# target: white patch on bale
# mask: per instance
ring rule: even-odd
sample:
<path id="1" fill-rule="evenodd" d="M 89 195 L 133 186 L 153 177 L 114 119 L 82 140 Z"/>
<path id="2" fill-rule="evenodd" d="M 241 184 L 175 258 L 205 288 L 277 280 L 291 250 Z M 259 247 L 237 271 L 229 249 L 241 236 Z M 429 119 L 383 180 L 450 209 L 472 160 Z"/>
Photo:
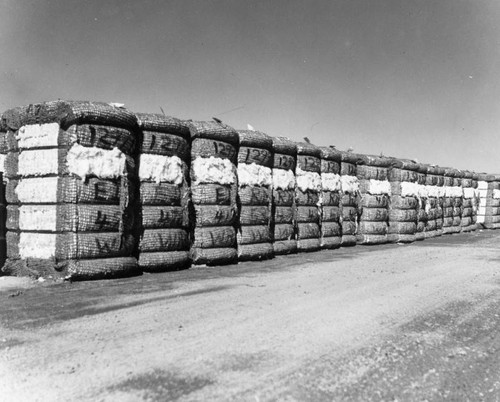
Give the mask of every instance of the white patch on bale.
<path id="1" fill-rule="evenodd" d="M 23 232 L 20 234 L 19 245 L 19 253 L 21 258 L 32 258 L 47 259 L 55 256 L 56 248 L 56 240 L 57 236 L 56 234 L 34 233 Z"/>
<path id="2" fill-rule="evenodd" d="M 272 176 L 271 169 L 267 167 L 252 163 L 250 164 L 240 164 L 237 169 L 238 173 L 238 182 L 239 186 L 271 186 L 272 182 Z"/>
<path id="3" fill-rule="evenodd" d="M 296 183 L 295 173 L 294 175 L 293 171 L 279 168 L 275 168 L 272 170 L 273 188 L 281 190 L 294 190 Z"/>
<path id="4" fill-rule="evenodd" d="M 30 176 L 44 176 L 58 173 L 58 149 L 47 149 L 42 150 L 28 150 L 19 152 L 18 167 L 18 174 L 23 177 Z"/>
<path id="5" fill-rule="evenodd" d="M 106 150 L 95 147 L 85 147 L 75 143 L 68 152 L 67 159 L 68 168 L 69 172 L 74 174 L 85 180 L 87 176 L 92 175 L 102 179 L 117 178 L 125 174 L 126 158 L 125 154 L 115 147 L 111 150 Z"/>
<path id="6" fill-rule="evenodd" d="M 495 199 L 500 199 L 500 190 L 498 189 L 493 189 L 493 193 L 492 198 Z"/>
<path id="7" fill-rule="evenodd" d="M 406 182 L 402 181 L 400 185 L 401 185 L 401 196 L 406 197 L 408 196 L 415 197 L 419 196 L 420 185 L 416 183 L 412 182 Z"/>
<path id="8" fill-rule="evenodd" d="M 484 181 L 478 181 L 478 186 L 477 188 L 481 190 L 487 190 L 488 188 L 488 182 Z"/>
<path id="9" fill-rule="evenodd" d="M 0 154 L 0 172 L 5 172 L 5 163 L 6 155 L 4 154 Z M 5 178 L 4 179 L 5 181 Z"/>
<path id="10" fill-rule="evenodd" d="M 452 186 L 446 186 L 445 188 L 444 186 L 445 192 L 445 196 L 447 197 L 454 198 L 458 198 L 463 197 L 463 194 L 462 187 Z"/>
<path id="11" fill-rule="evenodd" d="M 57 211 L 57 205 L 24 205 L 19 207 L 19 229 L 22 230 L 45 231 L 56 231 Z"/>
<path id="12" fill-rule="evenodd" d="M 359 190 L 359 180 L 356 176 L 344 175 L 346 176 L 341 176 L 341 189 L 343 193 L 348 193 L 353 194 L 358 192 Z"/>
<path id="13" fill-rule="evenodd" d="M 374 195 L 380 195 L 382 194 L 391 195 L 391 188 L 390 183 L 389 181 L 385 181 L 370 179 L 369 182 L 368 190 L 367 190 L 369 194 Z"/>
<path id="14" fill-rule="evenodd" d="M 19 180 L 15 190 L 20 203 L 57 203 L 57 199 L 58 177 L 47 177 L 45 178 L 28 178 Z"/>
<path id="15" fill-rule="evenodd" d="M 172 157 L 160 155 L 148 154 L 141 154 L 140 159 L 139 178 L 143 181 L 153 181 L 157 183 L 164 182 L 178 185 L 182 184 L 184 178 L 182 160 L 177 156 L 172 156 Z"/>
<path id="16" fill-rule="evenodd" d="M 48 123 L 46 124 L 35 124 L 22 126 L 18 131 L 16 137 L 18 143 L 18 147 L 22 149 L 26 149 L 42 147 L 57 147 L 58 143 L 59 133 L 60 128 L 58 123 Z"/>
<path id="17" fill-rule="evenodd" d="M 193 180 L 193 184 L 232 184 L 236 182 L 235 168 L 230 160 L 210 156 L 209 158 L 198 157 L 192 162 Z"/>
<path id="18" fill-rule="evenodd" d="M 340 175 L 332 173 L 322 173 L 321 176 L 322 189 L 325 191 L 340 191 L 341 189 L 341 179 Z"/>
<path id="19" fill-rule="evenodd" d="M 471 199 L 475 197 L 475 189 L 470 187 L 466 188 L 463 188 L 463 194 L 464 198 Z"/>
<path id="20" fill-rule="evenodd" d="M 321 191 L 321 178 L 319 173 L 313 172 L 305 171 L 298 167 L 297 166 L 296 173 L 297 187 L 304 192 L 309 190 L 314 191 Z"/>

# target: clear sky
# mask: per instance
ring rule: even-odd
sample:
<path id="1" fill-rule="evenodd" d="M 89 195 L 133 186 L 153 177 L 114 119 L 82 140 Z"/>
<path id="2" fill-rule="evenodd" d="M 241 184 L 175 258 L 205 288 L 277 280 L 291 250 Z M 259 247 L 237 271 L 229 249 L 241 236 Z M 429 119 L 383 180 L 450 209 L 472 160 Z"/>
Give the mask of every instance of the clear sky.
<path id="1" fill-rule="evenodd" d="M 121 102 L 133 111 L 160 112 L 161 106 L 166 114 L 185 119 L 203 120 L 216 116 L 235 128 L 246 128 L 247 123 L 271 135 L 301 140 L 305 136 L 318 145 L 336 145 L 339 150 L 353 147 L 355 152 L 415 158 L 423 162 L 479 171 L 500 172 L 500 0 L 488 0 L 154 0 L 0 0 L 0 109 L 46 100 L 65 99 Z"/>

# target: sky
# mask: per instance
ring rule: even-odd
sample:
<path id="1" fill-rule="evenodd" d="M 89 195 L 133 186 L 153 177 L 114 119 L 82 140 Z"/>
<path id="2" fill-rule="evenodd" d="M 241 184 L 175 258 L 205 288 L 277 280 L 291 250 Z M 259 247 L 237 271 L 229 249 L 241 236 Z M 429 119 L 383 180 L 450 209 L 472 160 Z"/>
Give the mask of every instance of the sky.
<path id="1" fill-rule="evenodd" d="M 272 136 L 285 136 L 297 141 L 307 137 L 318 146 L 333 145 L 342 150 L 352 147 L 355 152 L 416 159 L 420 162 L 490 173 L 500 172 L 500 1 L 495 0 L 96 0 L 0 0 L 0 111 L 20 105 L 55 99 L 88 100 L 124 103 L 131 111 L 162 113 L 183 119 L 206 120 L 217 117 L 238 130 L 249 125 Z"/>

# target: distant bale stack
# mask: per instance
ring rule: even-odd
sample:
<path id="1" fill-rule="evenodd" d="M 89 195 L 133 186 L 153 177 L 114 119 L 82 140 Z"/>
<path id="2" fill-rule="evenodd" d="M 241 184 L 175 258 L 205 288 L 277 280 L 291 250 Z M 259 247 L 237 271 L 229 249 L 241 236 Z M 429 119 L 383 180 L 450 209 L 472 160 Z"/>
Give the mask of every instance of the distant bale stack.
<path id="1" fill-rule="evenodd" d="M 340 247 L 341 241 L 341 234 L 340 219 L 341 213 L 340 208 L 341 186 L 340 173 L 341 153 L 333 148 L 327 147 L 321 147 L 321 181 L 322 187 L 320 199 L 321 209 L 321 218 L 320 222 L 321 230 L 321 248 L 326 249 L 331 249 Z"/>
<path id="2" fill-rule="evenodd" d="M 443 209 L 443 234 L 447 234 L 454 233 L 455 229 L 453 228 L 454 216 L 454 200 L 457 193 L 457 189 L 454 185 L 454 177 L 456 173 L 456 170 L 452 168 L 445 168 L 444 179 L 444 186 Z"/>
<path id="3" fill-rule="evenodd" d="M 388 234 L 387 238 L 389 242 L 395 242 L 408 243 L 416 240 L 416 236 L 420 195 L 417 172 L 421 166 L 417 163 L 409 160 L 404 160 L 391 158 L 391 164 L 389 168 L 389 178 L 391 189 L 391 194 L 389 208 L 389 219 Z"/>
<path id="4" fill-rule="evenodd" d="M 273 246 L 275 255 L 297 253 L 297 245 L 295 223 L 296 207 L 295 194 L 296 180 L 295 173 L 297 153 L 297 144 L 288 139 L 283 137 L 273 137 L 273 173 L 272 222 Z"/>
<path id="5" fill-rule="evenodd" d="M 140 147 L 139 177 L 140 183 L 140 232 L 138 263 L 142 270 L 148 272 L 159 272 L 186 268 L 190 266 L 189 203 L 189 187 L 188 178 L 190 155 L 190 133 L 188 124 L 175 118 L 157 114 L 137 113 L 142 139 Z"/>
<path id="6" fill-rule="evenodd" d="M 486 174 L 478 174 L 478 187 L 480 199 L 477 215 L 477 223 L 482 225 L 486 229 L 500 229 L 500 175 Z"/>
<path id="7" fill-rule="evenodd" d="M 391 162 L 390 158 L 366 155 L 362 155 L 357 164 L 357 176 L 359 180 L 359 184 L 361 196 L 359 222 L 357 240 L 358 244 L 380 244 L 387 243 L 388 224 L 389 218 L 389 198 L 391 194 L 391 186 L 388 180 L 388 175 L 389 167 Z"/>
<path id="8" fill-rule="evenodd" d="M 7 215 L 5 193 L 6 189 L 5 187 L 6 183 L 4 167 L 6 155 L 7 155 L 7 128 L 5 123 L 2 117 L 0 115 L 0 275 L 3 275 L 1 270 L 6 260 L 6 219 Z"/>
<path id="9" fill-rule="evenodd" d="M 463 198 L 462 179 L 463 171 L 456 169 L 454 169 L 453 185 L 452 189 L 453 201 L 453 222 L 451 232 L 454 233 L 460 233 L 462 229 L 461 223 L 461 219 L 463 206 Z"/>
<path id="10" fill-rule="evenodd" d="M 259 260 L 272 258 L 274 254 L 271 232 L 272 172 L 273 156 L 272 152 L 273 146 L 272 138 L 265 134 L 257 131 L 239 130 L 238 177 L 239 223 L 237 237 L 239 260 Z"/>
<path id="11" fill-rule="evenodd" d="M 341 152 L 341 168 L 340 172 L 341 178 L 341 199 L 340 203 L 341 213 L 341 246 L 354 246 L 357 242 L 358 217 L 359 185 L 359 180 L 357 176 L 357 168 L 356 163 L 358 159 L 358 155 L 350 152 Z"/>
<path id="12" fill-rule="evenodd" d="M 135 254 L 136 241 L 134 220 L 136 196 L 132 178 L 136 175 L 136 149 L 137 121 L 135 115 L 118 104 L 54 101 L 11 109 L 4 114 L 4 120 L 9 130 L 7 135 L 8 149 L 6 164 L 8 213 L 7 222 L 7 260 L 3 271 L 15 275 L 46 276 L 63 276 L 72 280 L 107 278 L 134 274 L 138 272 Z"/>
<path id="13" fill-rule="evenodd" d="M 236 130 L 224 124 L 215 121 L 190 122 L 191 144 L 191 168 L 190 173 L 192 197 L 194 212 L 194 223 L 193 238 L 191 248 L 191 256 L 194 264 L 220 265 L 237 262 L 237 245 L 236 236 L 237 214 L 237 182 L 236 165 L 238 153 L 238 134 Z"/>
<path id="14" fill-rule="evenodd" d="M 480 193 L 478 187 L 478 183 L 479 177 L 478 173 L 474 172 L 472 174 L 472 185 L 474 193 L 474 196 L 472 200 L 472 210 L 473 212 L 472 217 L 472 221 L 474 226 L 474 230 L 478 230 L 478 224 L 477 220 L 478 216 L 478 211 L 480 200 Z"/>
<path id="15" fill-rule="evenodd" d="M 442 208 L 444 192 L 443 186 L 444 182 L 444 169 L 434 165 L 427 166 L 426 183 L 427 200 L 425 206 L 427 214 L 427 219 L 425 223 L 425 229 L 424 234 L 425 238 L 430 238 L 442 235 L 443 217 L 443 208 Z"/>
<path id="16" fill-rule="evenodd" d="M 472 172 L 468 171 L 463 171 L 462 174 L 461 187 L 462 185 L 463 196 L 461 214 L 461 228 L 463 232 L 470 232 L 476 229 L 473 217 L 474 213 L 474 204 L 475 192 L 473 186 L 473 176 Z"/>
<path id="17" fill-rule="evenodd" d="M 308 143 L 297 143 L 296 189 L 296 217 L 297 229 L 298 251 L 315 251 L 320 249 L 320 239 L 321 235 L 320 226 L 320 221 L 319 200 L 321 189 L 321 152 L 320 148 Z"/>
<path id="18" fill-rule="evenodd" d="M 417 181 L 419 197 L 419 202 L 417 212 L 417 229 L 415 235 L 417 241 L 425 239 L 425 227 L 427 222 L 429 218 L 428 213 L 430 205 L 428 201 L 426 188 L 425 186 L 426 182 L 426 178 L 427 168 L 424 164 L 419 164 L 417 172 Z"/>

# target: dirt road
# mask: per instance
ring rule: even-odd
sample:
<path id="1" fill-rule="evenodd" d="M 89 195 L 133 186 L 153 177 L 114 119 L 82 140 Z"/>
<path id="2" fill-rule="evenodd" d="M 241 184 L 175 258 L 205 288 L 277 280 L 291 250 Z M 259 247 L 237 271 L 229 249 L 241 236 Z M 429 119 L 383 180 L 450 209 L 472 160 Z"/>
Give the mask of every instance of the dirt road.
<path id="1" fill-rule="evenodd" d="M 218 401 L 441 400 L 500 401 L 500 232 L 485 232 L 447 236 L 411 245 L 368 246 L 277 258 L 269 262 L 249 263 L 226 267 L 206 268 L 110 281 L 59 284 L 15 282 L 3 278 L 0 294 L 0 399 L 6 401 L 67 401 L 72 400 L 126 401 L 149 400 Z"/>

